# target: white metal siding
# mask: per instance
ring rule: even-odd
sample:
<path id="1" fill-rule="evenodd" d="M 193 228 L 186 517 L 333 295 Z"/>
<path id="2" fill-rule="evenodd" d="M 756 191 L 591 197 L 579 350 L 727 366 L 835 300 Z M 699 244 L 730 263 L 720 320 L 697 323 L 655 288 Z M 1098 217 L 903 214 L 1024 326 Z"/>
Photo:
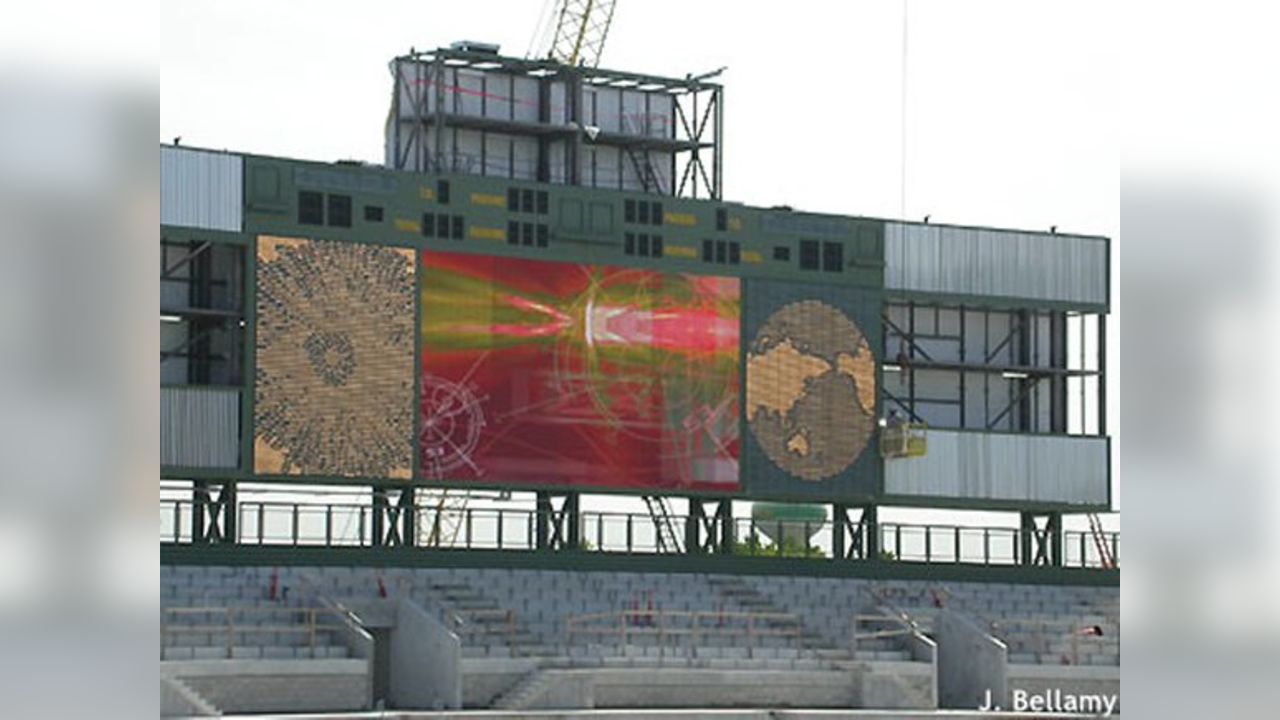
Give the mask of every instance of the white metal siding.
<path id="1" fill-rule="evenodd" d="M 987 500 L 1009 500 L 1082 504 L 1106 504 L 1108 497 L 1108 456 L 1106 439 L 1093 437 L 1043 436 L 928 430 L 928 452 L 924 457 L 885 460 L 885 492 L 890 495 L 923 496 Z"/>
<path id="2" fill-rule="evenodd" d="M 161 387 L 160 466 L 233 468 L 237 466 L 240 422 L 240 394 L 238 390 L 210 388 Z"/>
<path id="3" fill-rule="evenodd" d="M 160 214 L 161 224 L 238 232 L 242 230 L 242 160 L 240 156 L 168 146 L 161 148 L 160 167 L 161 191 Z"/>
<path id="4" fill-rule="evenodd" d="M 1100 238 L 896 223 L 887 223 L 885 243 L 885 282 L 888 289 L 968 295 L 994 296 L 1098 304 L 1107 302 L 1107 243 Z"/>

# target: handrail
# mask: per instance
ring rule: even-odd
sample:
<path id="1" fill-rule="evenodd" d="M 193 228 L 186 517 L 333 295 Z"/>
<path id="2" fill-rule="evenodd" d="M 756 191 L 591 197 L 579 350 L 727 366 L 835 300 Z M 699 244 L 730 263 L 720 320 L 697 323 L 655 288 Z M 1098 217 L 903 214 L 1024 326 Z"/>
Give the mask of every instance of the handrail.
<path id="1" fill-rule="evenodd" d="M 366 502 L 292 502 L 276 499 L 254 499 L 246 493 L 239 496 L 234 510 L 236 542 L 244 545 L 350 547 L 375 547 L 374 526 L 376 508 Z M 992 565 L 1020 565 L 1028 559 L 1020 557 L 1030 530 L 1012 527 L 892 522 L 868 523 L 853 531 L 865 534 L 860 547 L 880 550 L 873 561 Z M 452 510 L 424 504 L 410 508 L 420 522 L 442 512 L 453 515 L 463 530 L 452 543 L 441 540 L 440 548 L 528 551 L 538 550 L 536 527 L 556 519 L 545 511 L 523 508 L 464 508 Z M 591 543 L 572 550 L 597 553 L 652 554 L 679 554 L 658 538 L 649 514 L 611 511 L 585 511 L 580 514 L 581 538 Z M 752 539 L 753 545 L 741 555 L 787 556 L 794 551 L 808 557 L 845 557 L 849 549 L 834 547 L 839 529 L 832 520 L 802 523 L 813 548 L 779 548 L 768 538 L 785 536 L 783 524 L 740 517 L 732 519 L 731 536 Z M 192 529 L 204 503 L 194 498 L 161 497 L 161 541 L 180 545 L 197 542 Z M 1064 566 L 1106 569 L 1089 531 L 1063 530 L 1059 536 Z M 1118 561 L 1119 532 L 1104 533 L 1103 541 Z M 696 522 L 688 516 L 669 516 L 677 528 Z M 734 555 L 742 548 L 726 548 Z M 510 532 L 520 526 L 523 533 Z"/>
<path id="2" fill-rule="evenodd" d="M 921 630 L 918 623 L 906 613 L 895 609 L 882 608 L 882 614 L 857 613 L 852 616 L 850 626 L 850 652 L 853 657 L 857 659 L 859 640 L 909 636 L 927 647 L 936 655 L 936 643 Z M 858 633 L 859 624 L 874 625 L 896 625 L 895 629 Z"/>
<path id="3" fill-rule="evenodd" d="M 1070 654 L 1062 657 L 1064 664 L 1079 665 L 1080 638 L 1087 636 L 1098 637 L 1085 632 L 1093 628 L 1093 624 L 1078 620 L 1022 618 L 1012 617 L 990 622 L 988 628 L 990 633 L 1010 646 L 1009 630 L 1020 627 L 1033 629 L 1037 631 L 1030 640 L 1036 648 L 1029 651 L 1039 655 L 1047 654 L 1050 642 L 1056 639 L 1068 639 L 1070 643 Z M 1020 644 L 1016 647 L 1010 647 L 1010 652 L 1029 652 Z"/>
<path id="4" fill-rule="evenodd" d="M 256 632 L 306 634 L 307 640 L 306 645 L 314 658 L 318 633 L 345 629 L 345 625 L 317 622 L 317 616 L 335 612 L 324 607 L 253 607 L 218 606 L 214 607 L 177 607 L 161 608 L 161 649 L 168 647 L 167 640 L 172 634 L 193 633 L 225 634 L 226 658 L 232 658 L 237 637 L 245 633 Z M 237 625 L 235 619 L 237 615 L 255 615 L 264 616 L 274 614 L 300 615 L 305 621 L 298 623 Z M 171 624 L 169 617 L 189 616 L 221 616 L 221 620 L 215 624 Z"/>

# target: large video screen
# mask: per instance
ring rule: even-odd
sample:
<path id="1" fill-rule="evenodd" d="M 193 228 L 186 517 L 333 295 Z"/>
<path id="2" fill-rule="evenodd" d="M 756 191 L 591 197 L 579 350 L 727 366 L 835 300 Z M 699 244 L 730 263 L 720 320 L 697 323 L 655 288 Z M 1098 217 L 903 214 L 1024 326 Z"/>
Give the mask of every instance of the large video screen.
<path id="1" fill-rule="evenodd" d="M 421 254 L 419 468 L 424 479 L 545 485 L 732 491 L 738 487 L 740 280 L 712 277 L 637 269 L 426 251 Z"/>

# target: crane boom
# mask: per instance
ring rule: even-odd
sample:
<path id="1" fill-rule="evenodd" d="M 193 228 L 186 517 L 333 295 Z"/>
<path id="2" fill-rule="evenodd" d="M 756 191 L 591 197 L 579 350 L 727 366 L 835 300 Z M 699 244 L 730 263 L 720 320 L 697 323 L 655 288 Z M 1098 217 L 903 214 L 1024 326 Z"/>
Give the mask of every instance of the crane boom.
<path id="1" fill-rule="evenodd" d="M 604 44 L 607 37 L 617 0 L 559 0 L 559 12 L 553 42 L 548 55 L 550 59 L 572 66 L 596 67 L 599 63 Z"/>

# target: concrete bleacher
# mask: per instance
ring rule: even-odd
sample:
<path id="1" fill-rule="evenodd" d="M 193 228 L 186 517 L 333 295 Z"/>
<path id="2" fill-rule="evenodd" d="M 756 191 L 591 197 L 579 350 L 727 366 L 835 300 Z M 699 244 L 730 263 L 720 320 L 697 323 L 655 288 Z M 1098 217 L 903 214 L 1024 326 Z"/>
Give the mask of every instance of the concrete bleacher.
<path id="1" fill-rule="evenodd" d="M 270 597 L 271 568 L 187 568 L 161 567 L 162 660 L 269 659 L 323 659 L 348 657 L 348 648 L 329 630 L 310 631 L 312 601 L 303 589 L 278 584 L 275 598 Z M 320 626 L 330 626 L 334 620 L 321 614 L 313 622 Z"/>
<path id="2" fill-rule="evenodd" d="M 277 600 L 268 598 L 272 568 L 165 568 L 162 572 L 163 607 L 231 606 L 292 609 L 312 606 L 319 597 L 352 607 L 389 596 L 411 599 L 457 634 L 465 707 L 556 707 L 555 702 L 603 702 L 598 698 L 633 694 L 617 671 L 647 669 L 656 681 L 669 671 L 673 704 L 701 695 L 684 679 L 690 672 L 775 673 L 762 681 L 785 695 L 787 686 L 823 688 L 793 702 L 820 704 L 838 696 L 846 703 L 881 706 L 907 695 L 906 707 L 936 706 L 936 669 L 911 649 L 908 637 L 863 637 L 853 644 L 853 616 L 879 612 L 906 613 L 925 635 L 931 634 L 938 604 L 971 617 L 976 624 L 1007 643 L 1011 682 L 1021 677 L 1029 684 L 1074 677 L 1065 665 L 1089 682 L 1118 680 L 1119 648 L 1118 593 L 1114 587 L 1038 586 L 835 578 L 457 568 L 278 568 Z M 345 648 L 338 638 L 318 633 L 313 650 L 309 637 L 256 637 L 247 631 L 232 649 L 232 657 L 341 658 Z M 225 638 L 185 637 L 174 631 L 164 650 L 166 658 L 226 656 Z M 690 612 L 709 622 L 699 633 L 674 631 Z M 750 615 L 758 633 L 730 632 L 730 625 Z M 1056 628 L 1096 627 L 1102 636 L 1056 633 Z M 831 689 L 839 676 L 859 689 L 843 695 Z"/>
<path id="3" fill-rule="evenodd" d="M 334 612 L 316 606 L 315 598 L 300 582 L 301 578 L 284 570 L 278 572 L 274 599 L 271 592 L 272 568 L 181 567 L 161 566 L 161 661 L 162 699 L 175 714 L 185 714 L 196 708 L 221 712 L 326 711 L 367 709 L 370 705 L 371 662 L 366 647 L 363 657 L 356 657 Z"/>

